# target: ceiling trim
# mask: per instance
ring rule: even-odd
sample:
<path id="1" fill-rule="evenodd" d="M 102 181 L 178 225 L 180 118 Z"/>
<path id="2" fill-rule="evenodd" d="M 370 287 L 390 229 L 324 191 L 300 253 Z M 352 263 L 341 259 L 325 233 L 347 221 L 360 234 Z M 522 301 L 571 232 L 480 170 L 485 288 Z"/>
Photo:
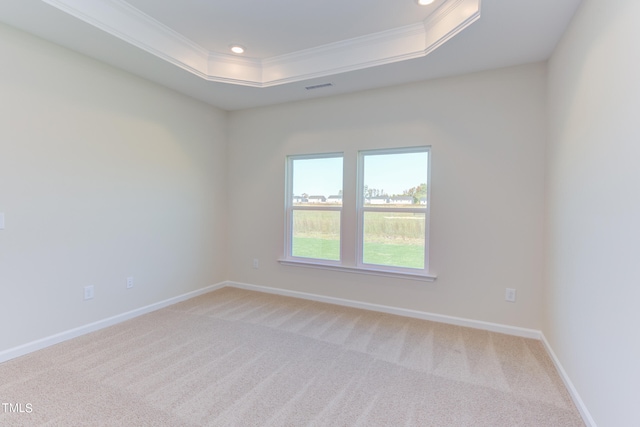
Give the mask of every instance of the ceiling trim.
<path id="1" fill-rule="evenodd" d="M 208 81 L 255 87 L 267 87 L 338 74 L 425 56 L 459 33 L 480 18 L 480 0 L 447 0 L 426 19 L 419 23 L 264 59 L 250 58 L 208 51 L 184 36 L 140 11 L 123 0 L 41 0 L 68 14 Z"/>

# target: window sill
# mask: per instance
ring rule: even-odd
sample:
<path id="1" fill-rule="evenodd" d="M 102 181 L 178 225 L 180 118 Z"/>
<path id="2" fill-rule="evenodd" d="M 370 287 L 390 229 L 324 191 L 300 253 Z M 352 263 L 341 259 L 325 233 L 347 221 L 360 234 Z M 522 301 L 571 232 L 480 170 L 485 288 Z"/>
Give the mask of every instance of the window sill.
<path id="1" fill-rule="evenodd" d="M 432 282 L 437 279 L 437 275 L 404 272 L 385 270 L 371 269 L 363 267 L 356 267 L 326 264 L 317 262 L 297 260 L 287 259 L 281 259 L 277 261 L 282 265 L 300 267 L 313 268 L 351 273 L 372 275 L 379 276 Z"/>

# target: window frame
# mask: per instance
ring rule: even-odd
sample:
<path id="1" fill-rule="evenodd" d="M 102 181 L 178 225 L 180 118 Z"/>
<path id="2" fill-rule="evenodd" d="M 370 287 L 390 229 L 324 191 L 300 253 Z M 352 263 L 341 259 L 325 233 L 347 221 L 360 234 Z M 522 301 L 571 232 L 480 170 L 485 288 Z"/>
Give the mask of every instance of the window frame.
<path id="1" fill-rule="evenodd" d="M 329 158 L 342 158 L 342 190 L 344 194 L 344 153 L 340 152 L 327 153 L 292 155 L 287 156 L 286 164 L 285 209 L 285 260 L 293 262 L 308 263 L 330 266 L 338 266 L 342 265 L 343 255 L 343 236 L 342 229 L 344 200 L 339 206 L 318 204 L 317 206 L 295 206 L 293 201 L 295 196 L 293 193 L 293 163 L 297 160 L 305 160 Z M 294 211 L 337 211 L 340 215 L 339 260 L 334 260 L 319 258 L 301 257 L 293 255 L 293 225 Z"/>
<path id="2" fill-rule="evenodd" d="M 431 180 L 430 176 L 431 166 L 431 153 L 430 146 L 379 149 L 363 150 L 358 152 L 357 169 L 356 207 L 357 223 L 356 248 L 356 267 L 362 269 L 415 275 L 414 274 L 429 276 L 429 236 Z M 414 153 L 427 153 L 426 183 L 427 187 L 426 203 L 424 207 L 402 207 L 398 208 L 386 207 L 374 207 L 365 205 L 364 183 L 365 161 L 365 156 L 378 155 L 411 154 Z M 424 259 L 423 268 L 414 268 L 368 263 L 364 262 L 364 218 L 366 212 L 388 212 L 421 213 L 425 215 L 424 226 L 425 230 L 424 241 Z"/>
<path id="3" fill-rule="evenodd" d="M 287 266 L 305 267 L 345 272 L 431 282 L 436 280 L 437 276 L 429 272 L 430 247 L 429 243 L 431 208 L 431 173 L 432 153 L 430 145 L 421 145 L 408 147 L 359 150 L 353 153 L 337 152 L 286 155 L 285 176 L 285 234 L 284 257 L 278 260 L 280 264 Z M 364 208 L 364 156 L 368 154 L 387 154 L 427 152 L 427 195 L 425 208 L 401 208 L 403 212 L 417 212 L 425 214 L 424 269 L 363 263 L 364 212 L 378 211 L 391 212 L 390 208 Z M 337 157 L 342 158 L 342 191 L 343 197 L 341 206 L 293 206 L 293 160 L 329 158 Z M 340 212 L 340 255 L 337 261 L 324 259 L 293 256 L 293 214 L 294 210 L 320 210 Z M 356 227 L 350 231 L 345 228 L 345 224 L 352 224 Z"/>

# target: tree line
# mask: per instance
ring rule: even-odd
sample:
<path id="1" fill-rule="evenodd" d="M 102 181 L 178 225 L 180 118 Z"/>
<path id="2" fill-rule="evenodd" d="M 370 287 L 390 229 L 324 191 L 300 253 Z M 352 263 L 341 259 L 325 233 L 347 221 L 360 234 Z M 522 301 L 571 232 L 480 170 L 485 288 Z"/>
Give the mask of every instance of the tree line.
<path id="1" fill-rule="evenodd" d="M 411 196 L 413 199 L 413 203 L 416 204 L 420 203 L 420 200 L 426 198 L 427 194 L 427 183 L 422 183 L 417 186 L 404 190 L 402 194 L 398 194 L 388 195 L 383 189 L 369 188 L 366 184 L 364 188 L 364 193 L 365 197 L 369 198 L 374 197 L 386 197 L 407 196 Z"/>

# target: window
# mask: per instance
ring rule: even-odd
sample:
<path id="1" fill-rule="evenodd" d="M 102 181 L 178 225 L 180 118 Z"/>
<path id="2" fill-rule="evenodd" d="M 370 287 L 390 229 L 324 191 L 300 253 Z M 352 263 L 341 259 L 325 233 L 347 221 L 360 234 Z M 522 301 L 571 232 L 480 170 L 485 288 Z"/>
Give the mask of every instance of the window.
<path id="1" fill-rule="evenodd" d="M 383 266 L 401 270 L 408 269 L 425 270 L 427 253 L 426 248 L 428 180 L 428 149 L 420 149 L 363 151 L 359 153 L 358 172 L 359 176 L 358 195 L 358 264 L 374 268 Z"/>
<path id="2" fill-rule="evenodd" d="M 288 158 L 288 173 L 287 194 L 290 199 L 287 202 L 287 241 L 288 253 L 289 257 L 307 258 L 328 261 L 340 261 L 341 243 L 341 222 L 343 175 L 343 160 L 341 154 L 329 154 L 310 156 L 293 156 Z"/>
<path id="3" fill-rule="evenodd" d="M 408 276 L 431 280 L 436 278 L 428 273 L 428 238 L 430 182 L 429 177 L 430 155 L 429 147 L 410 147 L 412 148 L 362 151 L 358 153 L 338 153 L 292 156 L 287 157 L 285 258 L 281 263 L 396 276 Z M 343 176 L 351 178 L 343 186 Z"/>

